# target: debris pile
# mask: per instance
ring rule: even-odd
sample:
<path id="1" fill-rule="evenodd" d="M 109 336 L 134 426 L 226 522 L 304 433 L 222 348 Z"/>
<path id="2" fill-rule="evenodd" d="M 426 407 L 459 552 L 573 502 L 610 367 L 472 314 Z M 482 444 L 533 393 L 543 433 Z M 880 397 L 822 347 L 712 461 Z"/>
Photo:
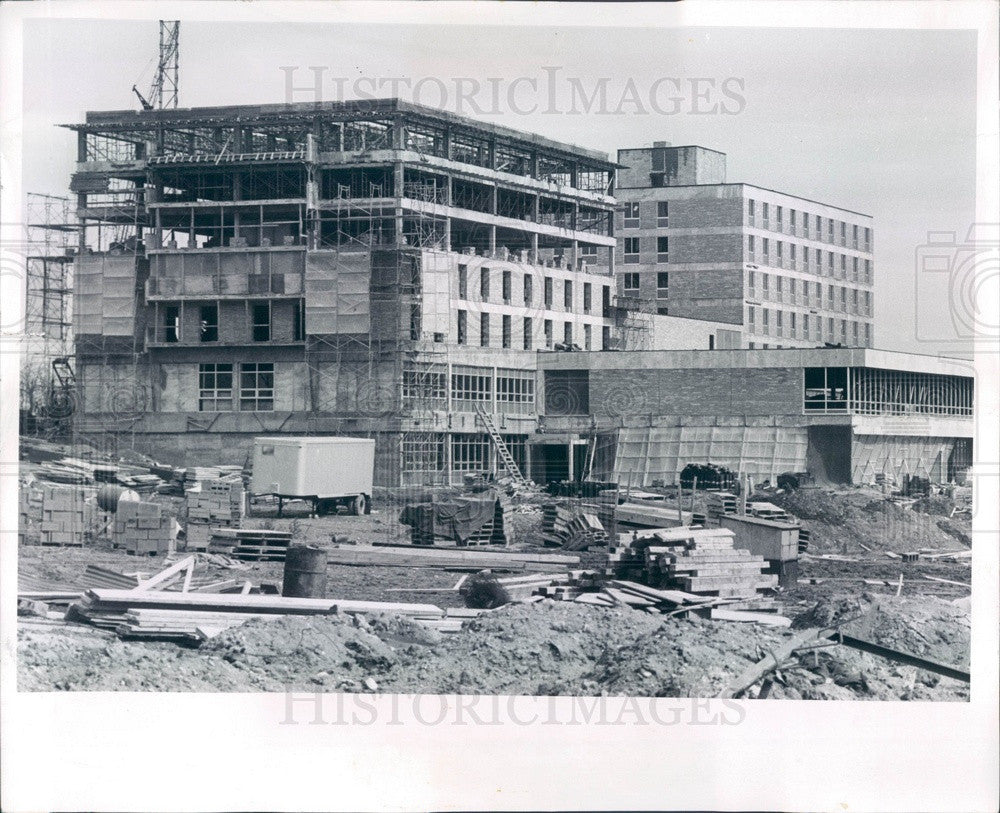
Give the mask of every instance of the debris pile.
<path id="1" fill-rule="evenodd" d="M 608 536 L 604 525 L 596 514 L 586 510 L 579 506 L 550 502 L 543 505 L 542 524 L 542 537 L 545 545 L 564 548 L 568 550 L 583 550 L 591 546 L 607 546 Z"/>

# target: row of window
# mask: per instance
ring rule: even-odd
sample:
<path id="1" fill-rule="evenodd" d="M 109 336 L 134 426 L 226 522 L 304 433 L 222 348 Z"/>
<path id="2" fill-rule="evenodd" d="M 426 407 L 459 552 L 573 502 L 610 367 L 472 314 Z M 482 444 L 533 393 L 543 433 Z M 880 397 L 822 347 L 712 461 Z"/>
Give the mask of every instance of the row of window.
<path id="1" fill-rule="evenodd" d="M 251 362 L 238 364 L 238 379 L 235 370 L 237 365 L 227 363 L 199 364 L 199 410 L 204 412 L 241 411 L 272 411 L 274 407 L 274 363 Z"/>
<path id="2" fill-rule="evenodd" d="M 626 237 L 623 242 L 624 244 L 624 262 L 628 264 L 636 263 L 640 262 L 641 237 Z M 661 235 L 655 238 L 656 242 L 656 261 L 662 263 L 669 262 L 669 237 Z"/>
<path id="3" fill-rule="evenodd" d="M 269 342 L 272 338 L 272 321 L 271 302 L 251 303 L 250 310 L 249 337 L 254 342 Z M 179 343 L 182 337 L 181 306 L 168 304 L 160 307 L 162 318 L 157 337 L 158 341 L 166 343 Z M 198 334 L 199 341 L 205 343 L 214 343 L 219 341 L 219 315 L 218 306 L 214 304 L 205 304 L 198 307 L 197 314 L 199 319 Z M 293 311 L 292 341 L 304 341 L 304 322 L 302 316 L 302 304 L 298 301 Z M 189 305 L 185 309 L 188 314 L 193 314 L 193 306 Z"/>
<path id="4" fill-rule="evenodd" d="M 748 198 L 746 212 L 748 225 L 773 231 L 871 252 L 871 232 L 870 228 L 844 222 L 765 202 L 761 202 L 759 206 L 755 200 Z"/>
<path id="5" fill-rule="evenodd" d="M 562 280 L 558 281 L 551 277 L 543 277 L 542 304 L 547 309 L 554 309 L 556 284 L 559 281 L 561 307 L 567 311 L 575 311 L 574 300 L 574 285 L 572 280 Z M 480 267 L 479 272 L 479 298 L 475 301 L 488 302 L 492 301 L 492 283 L 493 275 L 489 267 Z M 534 295 L 535 280 L 532 274 L 523 274 L 520 292 L 523 306 L 530 306 L 534 305 Z M 503 270 L 500 275 L 501 285 L 501 300 L 503 304 L 513 304 L 513 273 L 509 270 Z M 469 289 L 469 270 L 467 265 L 461 264 L 458 269 L 458 298 L 470 302 Z M 584 282 L 582 286 L 582 305 L 584 313 L 591 313 L 594 307 L 592 283 Z M 609 286 L 601 286 L 605 289 L 601 296 L 608 298 L 610 291 Z"/>
<path id="6" fill-rule="evenodd" d="M 583 349 L 603 349 L 610 345 L 610 326 L 602 326 L 601 344 L 598 348 L 594 346 L 593 326 L 589 324 L 582 324 Z M 534 350 L 535 320 L 531 317 L 523 317 L 519 319 L 521 331 L 519 347 L 524 350 Z M 501 314 L 501 348 L 509 349 L 515 346 L 513 331 L 515 320 L 511 315 Z M 478 347 L 491 347 L 492 318 L 496 314 L 480 313 Z M 457 314 L 457 344 L 462 345 L 470 345 L 469 322 L 469 311 L 459 310 Z M 553 348 L 555 341 L 553 320 L 545 318 L 542 322 L 545 349 Z M 573 345 L 576 340 L 573 322 L 564 322 L 560 341 L 567 346 Z"/>
<path id="7" fill-rule="evenodd" d="M 746 326 L 748 334 L 790 338 L 811 341 L 838 343 L 854 346 L 871 346 L 871 324 L 867 322 L 862 323 L 854 320 L 827 318 L 812 314 L 749 306 L 746 315 Z"/>
<path id="8" fill-rule="evenodd" d="M 772 266 L 794 270 L 812 271 L 819 274 L 846 279 L 849 274 L 853 281 L 872 285 L 872 266 L 870 260 L 851 255 L 837 254 L 831 251 L 825 252 L 820 249 L 810 250 L 809 246 L 765 238 L 757 241 L 754 235 L 747 235 L 747 253 L 750 259 Z"/>
<path id="9" fill-rule="evenodd" d="M 492 463 L 493 444 L 488 435 L 480 434 L 455 434 L 449 436 L 443 433 L 407 433 L 402 442 L 402 469 L 403 473 L 420 472 L 445 472 L 448 467 L 447 451 L 450 447 L 451 467 L 452 471 L 489 471 Z M 526 435 L 502 434 L 505 444 L 517 464 L 523 472 L 526 462 Z"/>
<path id="10" fill-rule="evenodd" d="M 771 300 L 869 316 L 872 310 L 872 291 L 827 284 L 825 301 L 823 283 L 784 277 L 763 272 L 747 271 L 747 298 L 752 299 Z"/>
<path id="11" fill-rule="evenodd" d="M 748 199 L 746 213 L 748 225 L 769 230 L 866 251 L 871 251 L 871 229 L 848 223 L 769 203 Z M 637 228 L 641 226 L 643 202 L 625 202 L 623 228 Z M 645 205 L 656 208 L 656 228 L 669 227 L 670 205 L 668 201 L 653 201 Z M 639 252 L 630 252 L 626 246 L 626 254 Z"/>

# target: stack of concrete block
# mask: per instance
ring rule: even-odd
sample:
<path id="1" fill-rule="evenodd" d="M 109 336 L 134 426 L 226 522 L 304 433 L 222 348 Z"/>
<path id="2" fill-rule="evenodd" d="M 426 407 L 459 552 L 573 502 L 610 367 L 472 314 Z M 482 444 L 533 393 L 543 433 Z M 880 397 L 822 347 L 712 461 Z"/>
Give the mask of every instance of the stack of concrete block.
<path id="1" fill-rule="evenodd" d="M 187 491 L 186 496 L 186 546 L 188 550 L 207 550 L 210 540 L 212 527 L 240 527 L 244 513 L 244 491 L 242 478 L 237 476 L 229 476 L 201 482 L 201 491 Z"/>
<path id="2" fill-rule="evenodd" d="M 173 534 L 173 518 L 164 512 L 162 506 L 155 503 L 143 502 L 120 502 L 113 525 L 112 540 L 116 547 L 122 548 L 128 553 L 136 555 L 155 555 L 164 554 L 169 551 Z"/>
<path id="3" fill-rule="evenodd" d="M 93 520 L 93 505 L 87 502 L 85 493 L 80 489 L 46 485 L 42 488 L 41 505 L 41 520 L 39 526 L 40 534 L 39 543 L 43 545 L 58 546 L 83 546 L 85 532 L 90 528 Z"/>
<path id="4" fill-rule="evenodd" d="M 18 531 L 20 544 L 25 544 L 29 541 L 37 541 L 42 519 L 43 494 L 41 490 L 23 484 L 19 490 L 19 520 Z"/>

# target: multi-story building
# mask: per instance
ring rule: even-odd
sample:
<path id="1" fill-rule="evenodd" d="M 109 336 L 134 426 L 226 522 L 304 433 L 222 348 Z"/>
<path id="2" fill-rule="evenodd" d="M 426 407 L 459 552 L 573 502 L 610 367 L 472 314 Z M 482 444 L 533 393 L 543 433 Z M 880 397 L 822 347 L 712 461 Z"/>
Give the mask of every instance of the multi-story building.
<path id="1" fill-rule="evenodd" d="M 664 314 L 742 325 L 743 345 L 748 348 L 807 347 L 828 344 L 873 347 L 873 230 L 870 216 L 745 183 L 726 183 L 726 154 L 697 146 L 674 147 L 659 141 L 652 148 L 620 149 L 616 193 L 619 201 L 616 262 L 619 293 L 636 308 Z"/>
<path id="2" fill-rule="evenodd" d="M 619 342 L 614 314 L 614 164 L 599 153 L 396 100 L 91 113 L 77 125 L 79 162 L 72 181 L 82 233 L 75 288 L 76 376 L 80 387 L 76 429 L 95 438 L 127 438 L 162 459 L 193 464 L 243 463 L 255 434 L 361 434 L 376 438 L 376 482 L 387 485 L 446 480 L 491 467 L 495 454 L 479 410 L 490 416 L 521 465 L 530 468 L 526 439 L 536 429 L 535 374 L 537 351 L 564 343 L 598 351 Z"/>

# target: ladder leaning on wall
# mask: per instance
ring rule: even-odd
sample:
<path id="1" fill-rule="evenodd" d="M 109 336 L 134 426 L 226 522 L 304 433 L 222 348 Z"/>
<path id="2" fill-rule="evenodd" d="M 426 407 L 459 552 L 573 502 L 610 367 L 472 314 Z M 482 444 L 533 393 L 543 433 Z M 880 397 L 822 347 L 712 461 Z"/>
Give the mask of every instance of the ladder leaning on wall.
<path id="1" fill-rule="evenodd" d="M 526 484 L 527 482 L 510 452 L 502 436 L 497 429 L 490 415 L 478 401 L 475 405 L 477 414 L 493 443 L 500 459 L 506 469 L 518 484 Z"/>

